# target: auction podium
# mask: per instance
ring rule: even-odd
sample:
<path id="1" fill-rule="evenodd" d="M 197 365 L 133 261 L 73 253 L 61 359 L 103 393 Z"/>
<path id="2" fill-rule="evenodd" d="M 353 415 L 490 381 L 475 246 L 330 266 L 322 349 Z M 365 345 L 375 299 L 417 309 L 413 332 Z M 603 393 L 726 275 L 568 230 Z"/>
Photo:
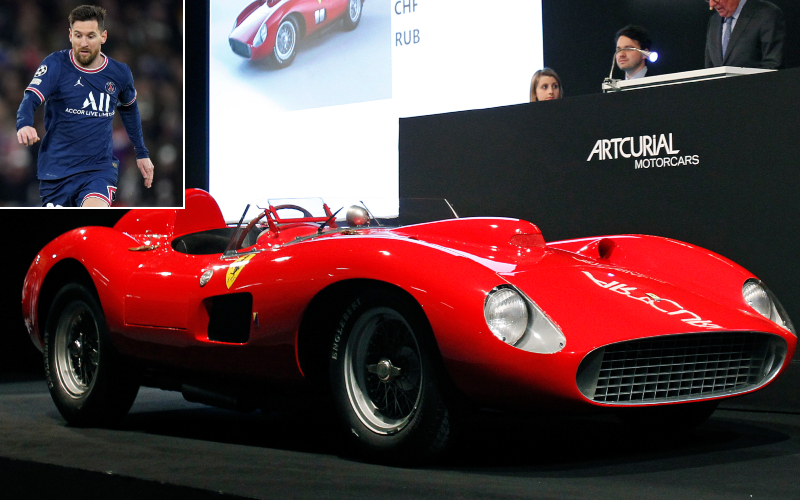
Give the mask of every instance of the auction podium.
<path id="1" fill-rule="evenodd" d="M 602 85 L 602 89 L 604 93 L 623 91 L 694 82 L 737 76 L 750 75 L 759 73 L 775 71 L 775 70 L 755 68 L 746 68 L 725 66 L 720 67 L 645 77 L 632 80 L 623 80 L 607 79 Z"/>

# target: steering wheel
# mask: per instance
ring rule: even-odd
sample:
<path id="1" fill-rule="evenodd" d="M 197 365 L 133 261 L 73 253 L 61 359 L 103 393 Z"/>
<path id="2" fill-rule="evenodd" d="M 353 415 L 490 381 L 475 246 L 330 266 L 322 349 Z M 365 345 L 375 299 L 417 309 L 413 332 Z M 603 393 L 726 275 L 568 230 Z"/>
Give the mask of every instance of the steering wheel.
<path id="1" fill-rule="evenodd" d="M 261 212 L 258 216 L 251 220 L 248 224 L 240 234 L 237 240 L 234 248 L 238 250 L 242 247 L 243 242 L 248 233 L 252 230 L 261 219 L 265 217 L 267 210 Z"/>
<path id="2" fill-rule="evenodd" d="M 298 211 L 302 213 L 304 217 L 308 217 L 309 218 L 314 216 L 308 211 L 304 208 L 297 205 L 291 204 L 281 205 L 275 206 L 272 208 L 276 211 L 280 210 L 289 209 Z"/>
<path id="3" fill-rule="evenodd" d="M 252 219 L 241 233 L 236 243 L 236 249 L 240 249 L 247 235 L 256 225 L 260 220 L 266 216 L 268 210 L 264 210 L 263 212 L 253 219 Z M 289 204 L 275 206 L 273 207 L 274 211 L 287 209 L 294 210 L 301 212 L 304 217 L 313 217 L 313 215 L 306 209 L 297 205 Z"/>

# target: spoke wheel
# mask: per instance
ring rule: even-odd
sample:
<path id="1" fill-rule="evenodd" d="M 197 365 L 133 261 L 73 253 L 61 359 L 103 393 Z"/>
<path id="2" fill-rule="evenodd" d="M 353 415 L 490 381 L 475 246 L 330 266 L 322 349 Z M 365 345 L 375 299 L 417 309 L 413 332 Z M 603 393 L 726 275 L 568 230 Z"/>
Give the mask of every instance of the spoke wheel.
<path id="1" fill-rule="evenodd" d="M 336 321 L 330 360 L 330 381 L 333 398 L 347 437 L 366 458 L 377 462 L 403 465 L 423 463 L 444 451 L 451 435 L 452 407 L 442 393 L 446 376 L 430 326 L 419 305 L 408 296 L 382 289 L 369 289 L 347 301 Z"/>
<path id="2" fill-rule="evenodd" d="M 60 413 L 69 424 L 77 426 L 104 426 L 114 424 L 128 412 L 138 392 L 139 385 L 135 370 L 129 361 L 118 354 L 113 346 L 102 309 L 96 295 L 85 286 L 77 284 L 67 284 L 55 296 L 48 315 L 44 333 L 44 351 L 45 373 L 51 396 Z"/>
<path id="3" fill-rule="evenodd" d="M 363 315 L 355 324 L 345 351 L 345 383 L 350 401 L 362 423 L 373 432 L 380 434 L 393 434 L 403 429 L 411 419 L 420 401 L 422 385 L 425 381 L 422 373 L 420 349 L 408 323 L 394 310 L 387 308 L 374 308 Z"/>
<path id="4" fill-rule="evenodd" d="M 56 374 L 66 393 L 75 398 L 80 397 L 90 390 L 96 375 L 99 356 L 99 335 L 96 320 L 88 306 L 82 302 L 73 302 L 66 307 L 59 320 L 55 333 L 55 360 Z"/>
<path id="5" fill-rule="evenodd" d="M 281 21 L 276 34 L 276 38 L 273 53 L 273 57 L 275 61 L 280 67 L 284 67 L 290 65 L 296 54 L 298 32 L 297 27 L 293 19 L 288 18 Z"/>
<path id="6" fill-rule="evenodd" d="M 362 12 L 362 0 L 349 0 L 347 12 L 344 18 L 344 28 L 349 31 L 355 29 L 358 25 L 360 21 Z"/>

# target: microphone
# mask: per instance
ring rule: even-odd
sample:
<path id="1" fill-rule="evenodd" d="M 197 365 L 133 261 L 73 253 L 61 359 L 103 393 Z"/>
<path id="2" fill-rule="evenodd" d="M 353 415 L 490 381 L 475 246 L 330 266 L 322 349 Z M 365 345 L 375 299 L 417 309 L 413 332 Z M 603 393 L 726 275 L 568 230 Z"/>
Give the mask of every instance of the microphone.
<path id="1" fill-rule="evenodd" d="M 638 52 L 642 54 L 651 62 L 656 62 L 659 56 L 657 52 L 653 51 L 649 51 L 641 49 L 631 47 L 629 48 L 621 48 L 616 50 L 612 58 L 612 63 L 609 75 L 604 81 L 603 83 L 615 88 L 616 88 L 616 82 L 619 81 L 612 78 L 614 66 L 616 62 L 616 54 L 622 51 L 630 50 Z"/>

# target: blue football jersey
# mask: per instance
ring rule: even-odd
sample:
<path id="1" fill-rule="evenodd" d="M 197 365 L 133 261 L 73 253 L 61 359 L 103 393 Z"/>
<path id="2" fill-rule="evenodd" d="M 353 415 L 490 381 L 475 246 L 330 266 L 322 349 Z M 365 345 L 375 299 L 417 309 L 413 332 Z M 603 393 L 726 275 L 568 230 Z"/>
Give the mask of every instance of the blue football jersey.
<path id="1" fill-rule="evenodd" d="M 60 179 L 79 172 L 112 168 L 118 168 L 118 160 L 113 156 L 112 125 L 117 106 L 131 106 L 137 98 L 132 75 L 128 66 L 103 55 L 105 59 L 101 67 L 92 70 L 81 67 L 74 59 L 72 50 L 66 49 L 49 55 L 42 63 L 25 91 L 33 93 L 45 107 L 45 133 L 40 146 L 38 161 L 38 179 Z M 139 126 L 138 138 L 132 137 L 135 146 L 144 148 Z M 28 126 L 33 123 L 21 123 Z"/>

